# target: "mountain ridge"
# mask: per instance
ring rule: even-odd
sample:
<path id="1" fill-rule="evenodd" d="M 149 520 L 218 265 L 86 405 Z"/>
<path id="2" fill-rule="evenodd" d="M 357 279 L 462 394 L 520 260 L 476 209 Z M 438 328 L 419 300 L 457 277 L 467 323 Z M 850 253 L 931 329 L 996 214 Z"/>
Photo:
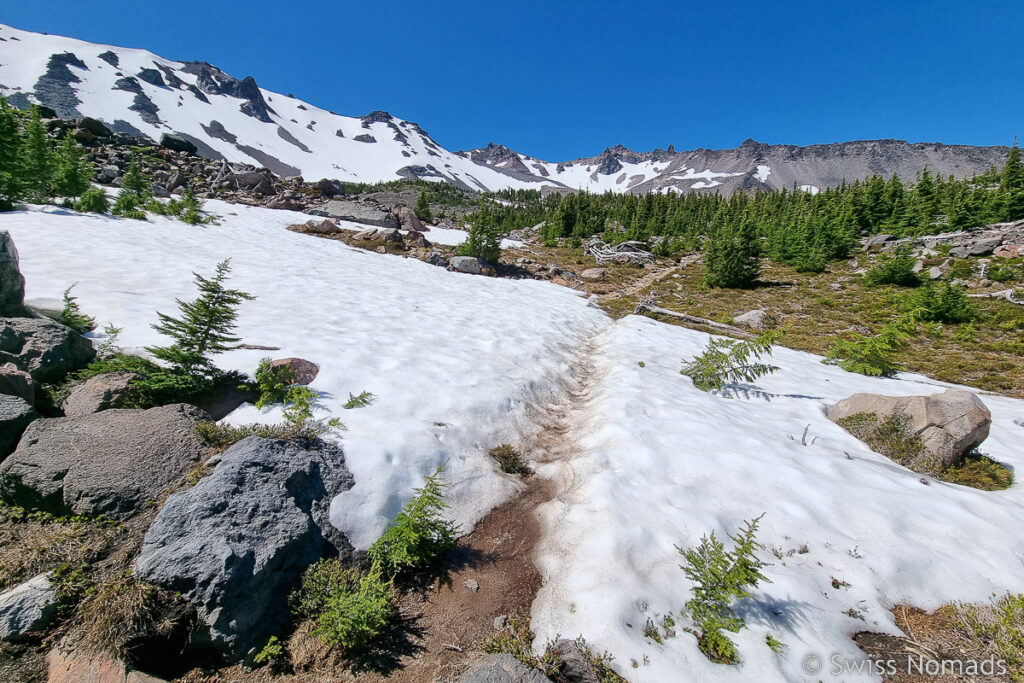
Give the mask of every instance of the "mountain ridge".
<path id="1" fill-rule="evenodd" d="M 799 145 L 761 143 L 749 138 L 735 148 L 678 150 L 673 147 L 639 152 L 618 143 L 593 156 L 563 161 L 545 161 L 492 142 L 485 147 L 453 152 L 442 147 L 418 124 L 378 110 L 362 116 L 344 116 L 292 97 L 261 88 L 253 76 L 238 79 L 206 61 L 170 61 L 144 49 L 117 47 L 0 26 L 0 94 L 20 108 L 39 102 L 66 118 L 88 116 L 99 119 L 114 130 L 158 140 L 165 134 L 176 134 L 192 142 L 203 157 L 266 167 L 276 174 L 369 183 L 409 178 L 448 182 L 470 190 L 537 189 L 549 191 L 678 192 L 713 191 L 725 193 L 794 187 L 813 192 L 874 174 L 913 177 L 926 167 L 940 175 L 970 176 L 1001 164 L 1009 148 L 884 139 Z"/>

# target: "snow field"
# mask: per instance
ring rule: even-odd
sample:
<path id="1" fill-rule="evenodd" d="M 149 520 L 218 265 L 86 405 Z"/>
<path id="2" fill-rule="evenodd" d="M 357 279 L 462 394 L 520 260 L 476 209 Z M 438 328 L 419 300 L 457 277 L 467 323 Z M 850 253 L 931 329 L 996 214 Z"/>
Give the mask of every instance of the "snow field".
<path id="1" fill-rule="evenodd" d="M 824 416 L 829 405 L 860 390 L 893 395 L 930 394 L 946 386 L 914 374 L 892 379 L 867 378 L 821 364 L 818 356 L 777 348 L 771 361 L 782 368 L 731 399 L 697 390 L 679 371 L 682 359 L 702 352 L 709 335 L 631 315 L 600 335 L 596 360 L 599 380 L 572 424 L 581 454 L 570 462 L 572 488 L 541 509 L 546 531 L 537 558 L 545 581 L 532 610 L 537 647 L 551 637 L 584 635 L 595 648 L 613 653 L 618 669 L 632 682 L 830 680 L 830 657 L 863 658 L 849 636 L 863 630 L 898 633 L 888 609 L 899 602 L 932 609 L 949 600 L 984 601 L 993 593 L 1024 590 L 1023 488 L 1019 483 L 1003 492 L 989 492 L 933 481 L 922 485 L 920 476 L 874 453 Z M 744 662 L 736 667 L 713 664 L 701 654 L 678 613 L 690 596 L 690 584 L 678 565 L 683 561 L 674 546 L 692 547 L 713 530 L 720 539 L 764 512 L 758 539 L 768 547 L 759 555 L 773 564 L 763 571 L 771 580 L 737 608 L 748 624 L 734 639 Z M 1018 469 L 1024 462 L 1019 446 L 1024 433 L 1013 421 L 1024 416 L 1024 402 L 988 394 L 981 397 L 993 414 L 991 434 L 981 450 Z M 674 614 L 677 635 L 658 645 L 642 635 L 648 617 L 658 625 L 666 614 Z M 826 669 L 811 678 L 801 669 L 804 656 L 820 655 Z M 764 642 L 768 633 L 788 644 L 784 655 L 775 655 Z M 810 446 L 800 445 L 801 434 L 808 424 Z M 834 589 L 832 579 L 849 584 Z"/>

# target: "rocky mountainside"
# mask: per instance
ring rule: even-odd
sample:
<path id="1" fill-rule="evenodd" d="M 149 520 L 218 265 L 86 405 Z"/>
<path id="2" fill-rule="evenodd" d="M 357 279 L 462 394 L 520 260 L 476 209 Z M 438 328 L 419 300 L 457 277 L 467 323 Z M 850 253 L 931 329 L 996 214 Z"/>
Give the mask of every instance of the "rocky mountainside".
<path id="1" fill-rule="evenodd" d="M 205 62 L 167 60 L 145 50 L 119 48 L 0 26 L 0 93 L 16 106 L 42 103 L 63 118 L 95 117 L 117 132 L 159 140 L 166 135 L 176 135 L 193 143 L 202 157 L 267 168 L 282 177 L 299 176 L 361 182 L 375 182 L 415 177 L 452 183 L 467 189 L 548 188 L 562 191 L 584 189 L 594 192 L 711 191 L 730 193 L 740 189 L 799 187 L 812 191 L 876 173 L 912 178 L 925 167 L 940 175 L 968 176 L 1002 164 L 1008 148 L 916 143 L 894 140 L 861 141 L 808 146 L 768 145 L 749 140 L 736 149 L 677 151 L 672 148 L 639 153 L 618 145 L 594 157 L 562 162 L 543 161 L 496 144 L 470 151 L 452 152 L 441 147 L 418 125 L 378 110 L 362 117 L 341 116 L 294 98 L 260 88 L 251 76 L 240 80 Z"/>

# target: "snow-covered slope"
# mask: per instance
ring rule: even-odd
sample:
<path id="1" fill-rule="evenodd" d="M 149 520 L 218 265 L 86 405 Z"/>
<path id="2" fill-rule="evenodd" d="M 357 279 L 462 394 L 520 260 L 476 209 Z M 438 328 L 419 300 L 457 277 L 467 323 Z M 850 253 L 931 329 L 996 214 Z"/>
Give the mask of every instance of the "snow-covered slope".
<path id="1" fill-rule="evenodd" d="M 102 120 L 116 130 L 160 139 L 163 133 L 180 133 L 197 145 L 202 156 L 265 166 L 281 176 L 302 175 L 309 181 L 324 177 L 350 181 L 373 182 L 410 177 L 448 181 L 473 189 L 538 186 L 537 181 L 520 180 L 442 149 L 416 124 L 379 111 L 363 117 L 342 116 L 287 96 L 261 89 L 251 77 L 240 81 L 206 63 L 169 61 L 143 49 L 121 48 L 19 30 L 0 24 L 0 92 L 17 105 L 37 102 L 53 108 L 61 117 L 88 116 Z"/>
<path id="2" fill-rule="evenodd" d="M 929 609 L 949 600 L 977 601 L 1004 591 L 1023 591 L 1024 484 L 991 493 L 928 480 L 875 454 L 825 417 L 826 406 L 857 391 L 897 394 L 934 393 L 944 386 L 917 375 L 879 380 L 846 373 L 809 354 L 778 348 L 772 361 L 782 369 L 731 399 L 698 391 L 679 373 L 680 361 L 701 351 L 708 335 L 634 316 L 614 321 L 576 293 L 548 282 L 499 279 L 453 273 L 412 259 L 372 253 L 284 229 L 305 215 L 210 201 L 206 207 L 221 216 L 220 225 L 190 226 L 159 216 L 145 222 L 71 213 L 52 207 L 0 214 L 0 229 L 10 230 L 19 251 L 29 299 L 56 298 L 72 282 L 83 311 L 123 328 L 121 344 L 132 349 L 162 341 L 150 327 L 158 311 L 173 312 L 175 299 L 194 297 L 191 271 L 209 272 L 221 258 L 232 258 L 232 284 L 258 297 L 242 306 L 239 331 L 246 343 L 280 347 L 276 351 L 234 350 L 217 359 L 222 366 L 251 372 L 262 355 L 304 357 L 319 364 L 320 416 L 338 416 L 349 428 L 338 435 L 357 484 L 332 503 L 332 520 L 360 548 L 372 542 L 427 473 L 447 460 L 454 516 L 467 526 L 516 491 L 516 479 L 499 473 L 485 451 L 496 443 L 525 443 L 551 419 L 549 398 L 577 391 L 570 367 L 592 366 L 592 382 L 568 420 L 577 456 L 535 467 L 564 490 L 542 509 L 545 531 L 537 557 L 545 582 L 532 610 L 540 647 L 548 637 L 584 635 L 594 647 L 614 653 L 620 671 L 633 683 L 691 680 L 779 681 L 832 680 L 830 656 L 861 657 L 848 636 L 860 630 L 896 631 L 888 607 L 905 602 Z M 699 651 L 678 612 L 690 595 L 675 546 L 691 546 L 711 530 L 721 536 L 764 512 L 759 538 L 770 550 L 769 579 L 740 609 L 749 626 L 735 637 L 744 663 L 737 668 L 709 663 Z M 994 421 L 983 451 L 1020 471 L 1024 401 L 985 394 Z M 643 636 L 644 626 L 674 612 L 677 635 L 658 645 Z M 234 423 L 279 420 L 279 412 L 245 406 L 227 418 Z M 378 397 L 369 407 L 345 411 L 344 401 L 365 389 Z M 809 655 L 819 656 L 826 668 L 810 677 L 802 668 Z M 788 644 L 782 656 L 767 649 L 767 633 Z M 808 446 L 799 442 L 808 424 Z"/>
<path id="3" fill-rule="evenodd" d="M 379 535 L 424 476 L 447 460 L 457 520 L 467 526 L 511 494 L 516 485 L 496 470 L 486 451 L 496 444 L 524 440 L 537 428 L 530 416 L 543 412 L 531 408 L 561 386 L 573 348 L 608 319 L 573 291 L 540 281 L 499 279 L 451 273 L 424 262 L 356 250 L 341 243 L 286 231 L 285 226 L 308 218 L 303 214 L 227 204 L 210 200 L 205 207 L 221 216 L 221 225 L 194 227 L 157 216 L 146 222 L 67 213 L 56 209 L 0 214 L 0 229 L 9 230 L 19 250 L 28 299 L 57 298 L 73 282 L 80 305 L 102 325 L 111 322 L 124 329 L 119 343 L 134 349 L 164 341 L 149 327 L 159 311 L 174 312 L 174 298 L 193 299 L 192 272 L 210 273 L 218 260 L 232 258 L 231 284 L 258 297 L 241 308 L 238 333 L 250 344 L 280 347 L 277 351 L 235 350 L 218 357 L 218 365 L 251 373 L 262 356 L 307 358 L 322 368 L 312 387 L 321 393 L 322 415 L 336 415 L 347 427 L 341 438 L 356 485 L 338 501 L 332 519 L 357 546 L 365 547 Z M 232 413 L 230 422 L 280 421 L 279 410 L 260 412 L 251 406 Z M 366 390 L 378 397 L 368 408 L 342 410 L 350 395 Z"/>
<path id="4" fill-rule="evenodd" d="M 534 606 L 534 625 L 540 642 L 557 634 L 584 634 L 592 645 L 612 652 L 630 682 L 873 680 L 873 676 L 833 675 L 832 655 L 855 662 L 865 657 L 848 637 L 862 630 L 898 633 L 888 609 L 899 602 L 933 610 L 945 601 L 986 601 L 990 595 L 1024 591 L 1024 486 L 1019 481 L 1007 490 L 993 493 L 926 479 L 871 451 L 825 416 L 827 406 L 858 391 L 904 396 L 937 393 L 946 387 L 921 376 L 901 375 L 895 379 L 867 378 L 821 364 L 819 356 L 778 348 L 771 359 L 781 369 L 730 399 L 698 390 L 679 371 L 682 359 L 699 353 L 709 339 L 705 334 L 631 315 L 600 336 L 596 364 L 598 380 L 572 431 L 581 451 L 562 476 L 573 486 L 544 509 L 547 534 L 539 555 L 545 583 Z M 691 595 L 675 546 L 692 547 L 713 530 L 720 539 L 764 512 L 758 539 L 768 547 L 761 555 L 773 564 L 763 571 L 770 580 L 738 609 L 749 626 L 733 637 L 743 661 L 738 667 L 712 664 L 698 651 L 695 638 L 681 630 L 679 611 Z M 992 413 L 991 433 L 981 449 L 1021 472 L 1023 401 L 987 394 L 981 397 Z M 648 618 L 659 627 L 666 614 L 674 614 L 677 635 L 657 644 L 643 635 Z M 774 654 L 764 642 L 769 633 L 789 646 L 782 655 Z M 806 427 L 808 446 L 800 443 Z"/>
<path id="5" fill-rule="evenodd" d="M 379 111 L 361 117 L 341 116 L 285 95 L 263 90 L 252 77 L 239 80 L 206 63 L 169 61 L 143 49 L 120 48 L 0 26 L 0 93 L 22 108 L 33 101 L 51 107 L 62 117 L 90 116 L 102 120 L 116 130 L 145 135 L 158 141 L 164 133 L 178 133 L 195 143 L 202 156 L 264 166 L 283 176 L 302 175 L 308 180 L 327 178 L 368 183 L 410 177 L 451 182 L 470 189 L 551 188 L 597 192 L 712 192 L 800 187 L 824 188 L 877 173 L 912 178 L 926 166 L 937 175 L 968 176 L 1004 163 L 1006 147 L 973 147 L 885 140 L 840 143 L 804 147 L 760 144 L 749 140 L 736 149 L 677 151 L 672 149 L 638 153 L 618 145 L 597 156 L 562 162 L 548 162 L 493 144 L 463 153 L 445 150 L 416 124 Z"/>

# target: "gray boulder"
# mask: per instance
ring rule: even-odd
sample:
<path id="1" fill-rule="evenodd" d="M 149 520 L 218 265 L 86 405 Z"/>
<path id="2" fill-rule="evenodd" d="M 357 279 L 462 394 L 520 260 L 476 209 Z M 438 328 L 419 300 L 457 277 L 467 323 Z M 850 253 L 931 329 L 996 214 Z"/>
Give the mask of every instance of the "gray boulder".
<path id="1" fill-rule="evenodd" d="M 273 371 L 277 372 L 279 368 L 286 368 L 294 377 L 293 381 L 297 384 L 306 385 L 310 384 L 317 376 L 320 368 L 314 363 L 305 359 L 293 357 L 288 358 L 277 359 L 270 361 L 270 367 Z"/>
<path id="2" fill-rule="evenodd" d="M 72 389 L 62 405 L 63 410 L 66 417 L 80 417 L 96 413 L 113 408 L 121 408 L 128 394 L 131 382 L 137 377 L 135 373 L 124 371 L 95 375 Z"/>
<path id="3" fill-rule="evenodd" d="M 473 274 L 482 274 L 487 266 L 487 263 L 478 258 L 469 256 L 455 256 L 448 260 L 450 268 L 458 272 Z"/>
<path id="4" fill-rule="evenodd" d="M 331 526 L 328 517 L 331 499 L 354 485 L 340 447 L 322 442 L 313 447 L 250 436 L 227 450 L 213 472 L 191 488 L 170 496 L 148 531 L 135 566 L 136 577 L 180 593 L 195 606 L 208 628 L 205 638 L 233 658 L 243 658 L 283 626 L 288 618 L 287 595 L 305 567 L 336 551 L 348 558 L 353 550 L 343 535 Z"/>
<path id="5" fill-rule="evenodd" d="M 56 612 L 57 606 L 56 590 L 51 583 L 47 574 L 41 574 L 0 594 L 0 640 L 15 640 L 27 632 L 39 630 L 46 627 Z"/>
<path id="6" fill-rule="evenodd" d="M 85 366 L 95 357 L 95 351 L 90 341 L 79 333 L 55 321 L 45 318 L 9 318 L 0 318 L 0 363 L 12 363 L 18 368 L 28 372 L 36 382 L 58 382 L 69 372 Z"/>
<path id="7" fill-rule="evenodd" d="M 345 192 L 344 187 L 340 181 L 332 179 L 325 179 L 320 180 L 313 184 L 313 188 L 325 196 L 328 197 L 345 196 Z"/>
<path id="8" fill-rule="evenodd" d="M 866 393 L 858 393 L 838 402 L 828 413 L 829 420 L 836 421 L 859 414 L 874 414 L 879 421 L 896 416 L 904 416 L 907 420 L 907 427 L 910 432 L 921 437 L 925 451 L 937 458 L 945 468 L 956 462 L 964 454 L 981 444 L 988 435 L 991 422 L 991 413 L 975 393 L 965 390 L 949 389 L 943 392 L 928 396 L 888 396 Z"/>
<path id="9" fill-rule="evenodd" d="M 12 363 L 8 363 L 0 367 L 0 394 L 16 396 L 31 404 L 35 405 L 36 383 L 28 373 L 19 369 Z"/>
<path id="10" fill-rule="evenodd" d="M 447 268 L 449 264 L 447 259 L 442 252 L 434 251 L 430 251 L 426 256 L 424 260 L 431 265 Z"/>
<path id="11" fill-rule="evenodd" d="M 175 404 L 144 410 L 109 410 L 76 418 L 39 419 L 29 425 L 15 451 L 0 466 L 0 499 L 12 504 L 59 514 L 103 515 L 124 520 L 144 509 L 149 501 L 157 501 L 168 489 L 182 481 L 189 470 L 209 453 L 196 435 L 195 428 L 199 422 L 209 420 L 209 416 L 194 406 Z"/>
<path id="12" fill-rule="evenodd" d="M 7 231 L 0 231 L 0 316 L 15 316 L 24 314 L 24 278 L 20 272 L 18 253 L 12 239 Z"/>
<path id="13" fill-rule="evenodd" d="M 457 683 L 551 683 L 551 680 L 538 670 L 524 665 L 511 654 L 492 654 L 477 660 L 457 679 Z"/>
<path id="14" fill-rule="evenodd" d="M 375 239 L 382 239 L 386 242 L 401 243 L 403 240 L 401 233 L 396 229 L 392 229 L 382 229 L 377 232 Z"/>
<path id="15" fill-rule="evenodd" d="M 559 680 L 565 683 L 601 683 L 601 677 L 590 663 L 586 654 L 575 640 L 560 639 L 551 648 L 552 652 L 557 656 L 560 662 L 558 674 Z"/>
<path id="16" fill-rule="evenodd" d="M 333 200 L 326 203 L 323 207 L 309 211 L 310 214 L 328 217 L 370 225 L 389 228 L 398 228 L 398 221 L 393 214 L 376 207 L 356 201 Z"/>
<path id="17" fill-rule="evenodd" d="M 768 318 L 766 311 L 759 309 L 755 309 L 744 313 L 734 319 L 734 324 L 743 327 L 756 331 L 760 331 L 765 330 L 768 326 L 767 322 Z"/>
<path id="18" fill-rule="evenodd" d="M 39 416 L 32 406 L 20 397 L 8 395 L 0 395 L 0 457 L 7 455 L 18 442 L 27 426 Z"/>

